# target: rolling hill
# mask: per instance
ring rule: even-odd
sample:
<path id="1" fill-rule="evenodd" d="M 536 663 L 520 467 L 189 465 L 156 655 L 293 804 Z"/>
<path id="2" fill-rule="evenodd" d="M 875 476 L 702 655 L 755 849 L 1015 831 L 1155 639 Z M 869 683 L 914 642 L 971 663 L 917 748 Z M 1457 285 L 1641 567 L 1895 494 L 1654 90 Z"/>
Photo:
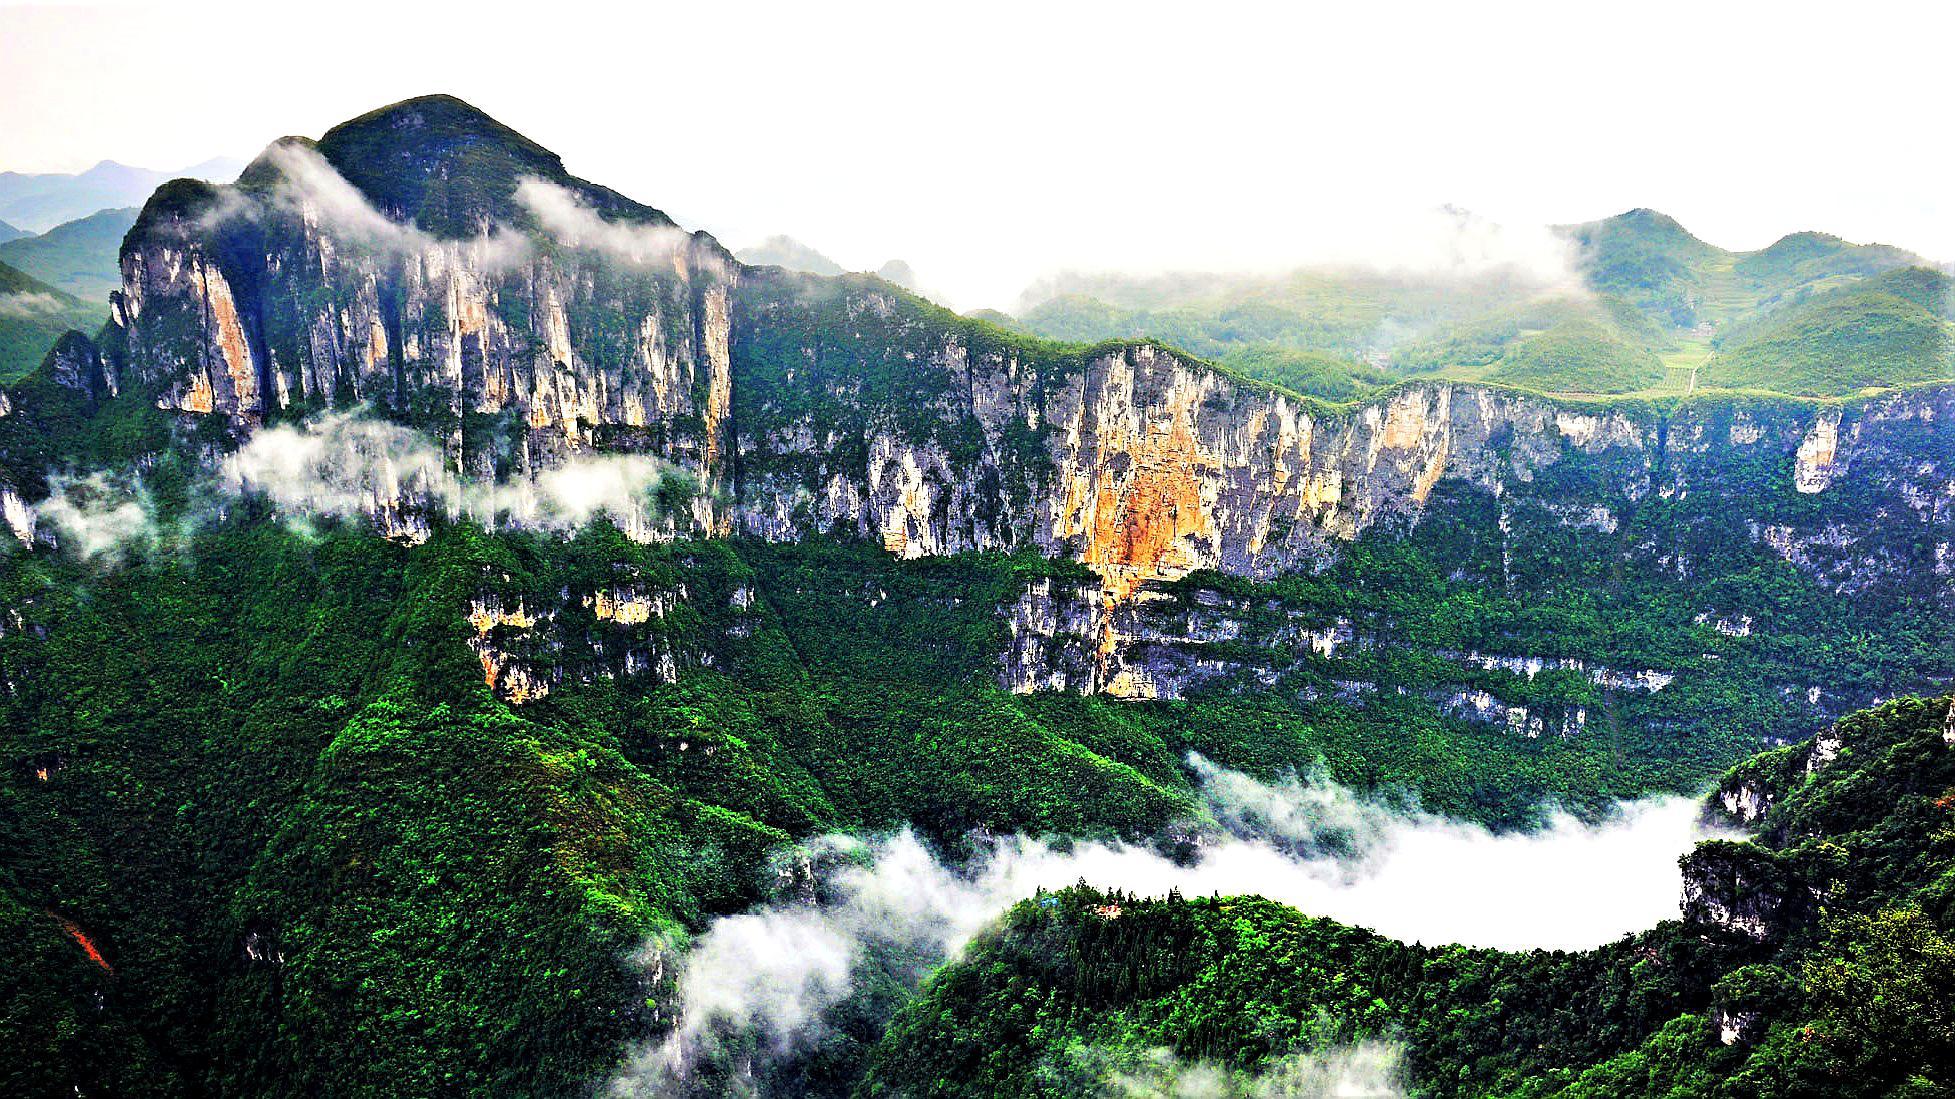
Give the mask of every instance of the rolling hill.
<path id="1" fill-rule="evenodd" d="M 1705 384 L 1732 389 L 1753 389 L 1813 396 L 1839 396 L 1860 390 L 1955 378 L 1955 279 L 1924 267 L 1908 267 L 1805 297 L 1738 328 L 1722 341 L 1703 372 Z"/>
<path id="2" fill-rule="evenodd" d="M 1335 400 L 1373 392 L 1412 376 L 1490 382 L 1567 394 L 1684 394 L 1718 386 L 1826 396 L 1944 376 L 1936 365 L 1935 330 L 1915 309 L 1864 300 L 1777 330 L 1772 342 L 1745 352 L 1712 373 L 1703 370 L 1715 347 L 1738 352 L 1740 331 L 1758 337 L 1767 320 L 1812 298 L 1925 264 L 1919 256 L 1893 246 L 1855 243 L 1820 232 L 1793 233 L 1756 252 L 1732 252 L 1703 241 L 1660 211 L 1639 209 L 1598 221 L 1562 227 L 1583 292 L 1500 278 L 1473 279 L 1310 268 L 1278 277 L 1182 272 L 1151 276 L 1061 274 L 1028 289 L 1018 316 L 1002 322 L 1033 335 L 1082 343 L 1121 338 L 1151 338 L 1182 346 L 1251 376 Z M 1841 330 L 1856 315 L 1879 330 L 1856 343 Z M 1860 356 L 1863 366 L 1849 371 L 1836 364 L 1846 354 Z M 1307 371 L 1286 364 L 1290 355 L 1306 355 Z M 1785 357 L 1787 367 L 1775 372 L 1764 359 Z"/>
<path id="3" fill-rule="evenodd" d="M 106 303 L 109 293 L 120 286 L 118 255 L 123 237 L 136 220 L 137 208 L 102 210 L 83 218 L 57 226 L 42 234 L 0 243 L 0 260 L 44 282 L 92 304 Z"/>

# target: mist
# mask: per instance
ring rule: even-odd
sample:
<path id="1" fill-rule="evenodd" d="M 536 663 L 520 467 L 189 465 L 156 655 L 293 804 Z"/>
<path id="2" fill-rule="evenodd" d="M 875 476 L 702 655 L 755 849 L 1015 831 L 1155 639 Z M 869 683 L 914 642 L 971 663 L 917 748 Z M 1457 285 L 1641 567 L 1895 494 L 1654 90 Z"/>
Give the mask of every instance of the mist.
<path id="1" fill-rule="evenodd" d="M 22 542 L 31 542 L 43 533 L 85 561 L 118 564 L 126 553 L 154 546 L 159 536 L 151 497 L 139 479 L 97 472 L 85 476 L 60 474 L 49 477 L 49 496 L 33 507 L 33 520 L 15 532 Z"/>
<path id="2" fill-rule="evenodd" d="M 1022 279 L 1013 307 L 1021 313 L 1078 284 L 1109 280 L 1213 284 L 1217 289 L 1242 280 L 1272 279 L 1300 271 L 1332 272 L 1359 277 L 1378 277 L 1445 284 L 1495 280 L 1516 290 L 1555 295 L 1586 293 L 1575 245 L 1566 235 L 1546 225 L 1504 224 L 1454 206 L 1400 207 L 1353 201 L 1320 211 L 1299 211 L 1283 222 L 1261 226 L 1244 238 L 1232 238 L 1222 245 L 1188 246 L 1150 236 L 1141 249 L 1099 249 L 1051 256 L 1038 276 Z"/>
<path id="3" fill-rule="evenodd" d="M 502 225 L 478 237 L 460 241 L 444 241 L 409 223 L 398 222 L 376 208 L 317 151 L 305 145 L 287 142 L 272 145 L 265 154 L 281 178 L 272 195 L 273 204 L 325 229 L 341 242 L 356 245 L 360 250 L 385 256 L 416 256 L 439 250 L 465 250 L 476 265 L 485 270 L 502 270 L 525 261 L 534 253 L 533 243 L 521 233 Z M 214 220 L 251 215 L 251 205 L 234 191 L 224 191 L 221 202 L 206 218 Z"/>
<path id="4" fill-rule="evenodd" d="M 1179 861 L 1149 845 L 1114 841 L 1068 842 L 1016 835 L 990 839 L 967 864 L 949 865 L 911 830 L 873 837 L 825 836 L 803 845 L 781 869 L 787 880 L 805 882 L 792 896 L 713 922 L 682 954 L 676 943 L 648 944 L 647 964 L 678 962 L 678 1020 L 663 1041 L 636 1052 L 610 1086 L 614 1095 L 680 1094 L 695 1067 L 738 1049 L 741 1057 L 784 1058 L 813 1049 L 827 1033 L 824 1014 L 853 995 L 864 971 L 889 958 L 927 960 L 880 976 L 914 988 L 936 962 L 950 957 L 1019 899 L 1079 882 L 1146 895 L 1258 895 L 1406 941 L 1510 949 L 1595 947 L 1677 916 L 1681 881 L 1677 859 L 1703 837 L 1696 800 L 1675 795 L 1625 802 L 1596 824 L 1557 810 L 1533 833 L 1506 833 L 1357 795 L 1319 776 L 1293 776 L 1271 784 L 1191 756 L 1200 808 L 1177 833 L 1194 836 L 1192 856 Z"/>
<path id="5" fill-rule="evenodd" d="M 48 497 L 34 504 L 11 503 L 7 523 L 20 543 L 49 542 L 84 561 L 115 566 L 131 552 L 145 551 L 224 516 L 227 504 L 248 496 L 272 502 L 289 527 L 310 534 L 318 519 L 374 520 L 390 535 L 422 541 L 432 516 L 566 533 L 606 516 L 632 537 L 648 541 L 672 534 L 676 518 L 663 513 L 656 494 L 669 477 L 690 478 L 675 466 L 647 455 L 613 453 L 578 456 L 534 473 L 491 479 L 462 476 L 431 436 L 360 412 L 339 412 L 262 429 L 191 487 L 192 505 L 165 524 L 140 477 L 129 472 L 51 473 Z"/>
<path id="6" fill-rule="evenodd" d="M 492 526 L 511 521 L 532 528 L 568 531 L 606 514 L 628 529 L 644 529 L 654 516 L 652 495 L 675 467 L 646 455 L 609 453 L 575 457 L 530 475 L 493 480 L 461 476 L 432 438 L 417 430 L 355 412 L 328 413 L 298 425 L 285 424 L 262 430 L 222 462 L 218 479 L 229 492 L 267 497 L 298 521 L 317 516 L 354 518 L 408 509 L 470 519 Z"/>
<path id="7" fill-rule="evenodd" d="M 1110 1099 L 1174 1097 L 1181 1099 L 1389 1099 L 1404 1095 L 1399 1083 L 1402 1048 L 1389 1042 L 1365 1042 L 1315 1049 L 1279 1058 L 1259 1072 L 1245 1073 L 1206 1061 L 1185 1062 L 1166 1049 L 1153 1049 L 1138 1057 L 1111 1055 L 1093 1048 L 1082 1052 L 1080 1067 L 1099 1076 Z"/>
<path id="8" fill-rule="evenodd" d="M 30 318 L 35 316 L 58 312 L 68 308 L 67 304 L 53 294 L 31 291 L 0 295 L 0 317 Z"/>
<path id="9" fill-rule="evenodd" d="M 533 215 L 542 231 L 567 247 L 589 249 L 635 265 L 672 263 L 684 256 L 691 237 L 685 230 L 671 226 L 607 221 L 569 189 L 543 180 L 526 179 L 518 185 L 514 198 Z"/>

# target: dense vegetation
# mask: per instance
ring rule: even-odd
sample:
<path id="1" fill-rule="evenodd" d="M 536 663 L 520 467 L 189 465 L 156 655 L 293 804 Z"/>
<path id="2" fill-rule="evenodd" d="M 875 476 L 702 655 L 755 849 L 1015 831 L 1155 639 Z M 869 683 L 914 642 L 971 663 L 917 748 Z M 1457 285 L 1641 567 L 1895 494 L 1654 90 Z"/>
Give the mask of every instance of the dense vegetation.
<path id="1" fill-rule="evenodd" d="M 1699 784 L 1766 733 L 1802 728 L 1807 711 L 1757 682 L 1789 679 L 1844 693 L 1949 674 L 1947 622 L 1894 603 L 1829 597 L 1798 571 L 1749 549 L 1704 565 L 1723 579 L 1686 587 L 1615 567 L 1588 574 L 1579 533 L 1536 539 L 1503 564 L 1465 498 L 1437 495 L 1433 541 L 1362 541 L 1329 572 L 1260 585 L 1206 573 L 1170 591 L 1275 599 L 1376 642 L 1271 686 L 1221 683 L 1191 702 L 1126 704 L 1069 696 L 1009 696 L 994 684 L 1004 605 L 1032 579 L 1081 582 L 1081 567 L 1031 556 L 970 555 L 903 562 L 860 542 L 632 544 L 605 523 L 568 538 L 447 526 L 411 550 L 329 521 L 298 533 L 252 505 L 206 516 L 169 425 L 141 393 L 99 406 L 39 375 L 12 394 L 32 419 L 0 418 L 3 456 L 45 468 L 51 451 L 102 465 L 164 449 L 145 474 L 155 538 L 88 562 L 44 548 L 0 559 L 0 602 L 19 614 L 0 631 L 0 756 L 9 768 L 0 807 L 0 889 L 21 982 L 0 1017 L 10 1047 L 39 1051 L 3 1066 L 9 1091 L 261 1092 L 287 1086 L 332 1093 L 576 1092 L 604 1073 L 627 1038 L 649 1034 L 671 991 L 628 960 L 647 935 L 673 940 L 766 894 L 769 852 L 801 835 L 914 823 L 946 852 L 977 831 L 1147 837 L 1190 812 L 1189 750 L 1266 777 L 1320 758 L 1332 776 L 1363 789 L 1399 789 L 1446 813 L 1508 825 L 1532 821 L 1544 794 L 1592 810 L 1619 796 Z M 486 635 L 554 680 L 552 692 L 515 710 L 489 692 L 470 641 L 469 603 L 482 597 L 553 614 L 549 628 Z M 1446 653 L 1476 648 L 1641 662 L 1680 673 L 1661 696 L 1602 692 L 1582 676 L 1473 670 Z M 1431 684 L 1484 687 L 1552 714 L 1580 704 L 1597 713 L 1588 735 L 1531 739 L 1450 717 L 1422 691 Z M 1624 953 L 1599 955 L 1577 978 L 1471 953 L 1461 981 L 1568 982 L 1569 996 L 1630 996 L 1643 979 Z M 587 598 L 622 583 L 677 596 L 673 610 L 633 632 L 596 616 Z M 1559 1064 L 1613 1056 L 1644 1031 L 1604 1013 Z M 1681 976 L 1652 992 L 1638 1021 L 1697 1009 L 1703 982 Z M 1680 502 L 1646 517 L 1669 539 L 1720 541 Z M 1729 639 L 1693 619 L 1705 606 L 1761 620 L 1751 637 Z M 675 682 L 620 670 L 631 649 L 677 657 Z M 1362 933 L 1320 926 L 1305 937 L 1404 958 Z M 1352 700 L 1329 689 L 1357 677 L 1406 688 Z M 1220 1039 L 1189 1052 L 1217 1059 L 1255 1048 Z M 1540 1064 L 1517 1056 L 1484 1070 L 1506 1080 Z M 823 1078 L 845 1087 L 860 1064 L 846 1058 Z M 1277 932 L 1291 916 L 1250 905 Z M 1700 949 L 1677 937 L 1679 966 Z"/>
<path id="2" fill-rule="evenodd" d="M 1908 268 L 1797 300 L 1727 335 L 1706 371 L 1706 384 L 1819 395 L 1945 379 L 1955 373 L 1955 279 L 1924 268 Z"/>
<path id="3" fill-rule="evenodd" d="M 1943 737 L 1950 699 L 1905 699 L 1841 722 L 1839 758 L 1806 767 L 1812 744 L 1783 749 L 1747 763 L 1727 782 L 1762 781 L 1772 804 L 1750 844 L 1707 843 L 1689 862 L 1709 865 L 1740 846 L 1777 868 L 1776 898 L 1789 902 L 1761 940 L 1705 919 L 1664 926 L 1594 951 L 1517 953 L 1405 945 L 1253 898 L 1140 898 L 1087 886 L 1026 900 L 904 1010 L 874 1053 L 864 1096 L 1092 1094 L 1161 1062 L 1160 1049 L 1244 1095 L 1293 1056 L 1376 1039 L 1399 1050 L 1400 1083 L 1414 1096 L 1859 1096 L 1939 1094 L 1955 1080 L 1955 925 L 1955 853 L 1949 816 L 1955 784 L 1955 751 Z M 1801 896 L 1819 897 L 1817 908 L 1796 908 Z"/>

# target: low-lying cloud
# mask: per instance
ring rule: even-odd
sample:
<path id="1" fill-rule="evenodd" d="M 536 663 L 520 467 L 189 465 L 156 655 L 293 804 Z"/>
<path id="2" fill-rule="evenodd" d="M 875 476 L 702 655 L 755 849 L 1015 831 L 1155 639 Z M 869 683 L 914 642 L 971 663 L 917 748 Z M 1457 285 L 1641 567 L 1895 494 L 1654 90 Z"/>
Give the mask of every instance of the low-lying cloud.
<path id="1" fill-rule="evenodd" d="M 463 476 L 430 437 L 414 429 L 352 411 L 262 429 L 197 484 L 189 495 L 195 503 L 173 515 L 167 532 L 159 522 L 157 506 L 138 475 L 101 473 L 50 475 L 48 497 L 31 505 L 10 494 L 4 526 L 21 542 L 48 541 L 86 561 L 119 564 L 129 552 L 152 549 L 171 535 L 187 534 L 224 513 L 224 501 L 250 496 L 271 502 L 285 521 L 304 531 L 317 519 L 374 520 L 390 535 L 425 535 L 431 517 L 568 533 L 604 516 L 636 538 L 673 534 L 687 517 L 663 514 L 655 495 L 668 477 L 686 476 L 664 461 L 647 455 L 610 453 L 579 456 L 528 474 L 494 479 Z"/>
<path id="2" fill-rule="evenodd" d="M 34 506 L 32 522 L 14 532 L 25 542 L 40 536 L 49 537 L 85 561 L 119 562 L 125 553 L 153 546 L 159 538 L 152 499 L 140 480 L 133 477 L 116 477 L 99 472 L 84 476 L 56 475 L 49 478 L 49 496 Z"/>
<path id="3" fill-rule="evenodd" d="M 1185 1061 L 1166 1049 L 1150 1050 L 1139 1056 L 1110 1055 L 1093 1049 L 1082 1051 L 1080 1064 L 1073 1067 L 1094 1076 L 1107 1099 L 1342 1099 L 1397 1099 L 1404 1094 L 1399 1081 L 1402 1049 L 1395 1043 L 1373 1041 L 1311 1050 L 1288 1055 L 1255 1072 L 1245 1072 L 1207 1061 Z"/>
<path id="4" fill-rule="evenodd" d="M 267 497 L 293 517 L 382 515 L 407 510 L 471 519 L 492 526 L 512 523 L 532 529 L 575 530 L 604 513 L 626 526 L 647 524 L 653 516 L 652 496 L 671 467 L 645 454 L 603 454 L 575 457 L 531 475 L 493 480 L 461 476 L 431 438 L 409 427 L 350 412 L 325 414 L 299 425 L 282 425 L 262 430 L 222 462 L 219 479 L 230 491 Z"/>
<path id="5" fill-rule="evenodd" d="M 280 177 L 268 196 L 272 208 L 300 218 L 315 226 L 361 260 L 412 258 L 447 249 L 467 254 L 472 268 L 485 271 L 505 270 L 530 259 L 535 245 L 526 235 L 503 225 L 484 226 L 482 234 L 465 240 L 444 240 L 422 230 L 410 222 L 397 221 L 374 206 L 315 149 L 296 142 L 281 142 L 268 148 L 264 156 Z M 262 211 L 256 202 L 235 189 L 220 190 L 217 204 L 202 217 L 207 228 L 232 219 L 257 217 Z"/>
<path id="6" fill-rule="evenodd" d="M 1451 206 L 1387 211 L 1336 210 L 1301 216 L 1305 221 L 1258 235 L 1256 247 L 1246 250 L 1235 241 L 1217 254 L 1167 249 L 1057 263 L 1019 292 L 1014 308 L 1023 313 L 1056 296 L 1076 292 L 1115 300 L 1132 293 L 1166 307 L 1188 298 L 1234 293 L 1302 271 L 1388 278 L 1443 287 L 1472 284 L 1503 288 L 1513 296 L 1587 294 L 1576 243 L 1551 226 L 1506 224 Z M 1142 236 L 1137 247 L 1151 249 L 1152 239 Z"/>
<path id="7" fill-rule="evenodd" d="M 864 970 L 887 958 L 940 960 L 951 956 L 1009 906 L 1041 889 L 1060 889 L 1081 880 L 1142 895 L 1256 894 L 1404 940 L 1517 949 L 1594 947 L 1676 916 L 1680 884 L 1677 858 L 1702 836 L 1694 800 L 1668 796 L 1624 803 L 1609 819 L 1592 825 L 1558 811 L 1535 833 L 1503 833 L 1423 812 L 1398 810 L 1317 778 L 1265 783 L 1191 755 L 1204 809 L 1192 858 L 1178 861 L 1149 846 L 1122 842 L 1056 843 L 1018 835 L 992 840 L 967 864 L 952 868 L 910 830 L 873 838 L 824 837 L 803 849 L 803 866 L 822 869 L 820 889 L 713 922 L 679 964 L 680 1019 L 662 1042 L 640 1051 L 610 1085 L 614 1095 L 684 1094 L 694 1069 L 737 1048 L 743 1058 L 779 1058 L 811 1049 L 825 1037 L 825 1013 L 848 998 Z M 928 964 L 909 974 L 881 974 L 920 983 Z M 672 951 L 655 946 L 661 964 Z"/>
<path id="8" fill-rule="evenodd" d="M 59 312 L 67 308 L 68 304 L 54 294 L 34 291 L 0 295 L 0 317 L 11 318 L 29 318 Z"/>
<path id="9" fill-rule="evenodd" d="M 692 236 L 677 226 L 606 220 L 567 187 L 534 178 L 521 181 L 515 193 L 516 201 L 530 212 L 547 235 L 567 247 L 593 250 L 634 265 L 665 264 L 687 255 Z"/>

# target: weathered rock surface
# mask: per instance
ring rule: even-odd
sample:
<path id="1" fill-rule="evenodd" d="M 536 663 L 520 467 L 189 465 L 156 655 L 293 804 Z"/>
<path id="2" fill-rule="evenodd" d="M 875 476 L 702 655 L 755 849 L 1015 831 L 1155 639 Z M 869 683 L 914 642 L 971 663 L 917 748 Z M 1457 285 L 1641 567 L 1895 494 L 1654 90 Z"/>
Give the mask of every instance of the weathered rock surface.
<path id="1" fill-rule="evenodd" d="M 1012 624 L 1000 678 L 1010 687 L 1173 697 L 1200 680 L 1241 668 L 1197 652 L 1216 622 L 1163 623 L 1148 607 L 1149 590 L 1203 568 L 1258 579 L 1322 565 L 1358 534 L 1457 521 L 1464 500 L 1495 516 L 1503 554 L 1544 526 L 1580 532 L 1596 550 L 1689 576 L 1700 560 L 1689 540 L 1636 540 L 1623 533 L 1639 507 L 1682 506 L 1724 538 L 1735 532 L 1843 592 L 1933 580 L 1955 605 L 1955 387 L 1913 390 L 1846 404 L 1705 401 L 1587 408 L 1527 393 L 1456 384 L 1413 384 L 1354 408 L 1332 408 L 1242 380 L 1150 343 L 1079 351 L 1023 340 L 951 315 L 870 277 L 825 278 L 741 265 L 707 235 L 682 233 L 661 214 L 567 175 L 545 150 L 520 148 L 521 174 L 492 178 L 458 200 L 429 181 L 457 174 L 468 146 L 437 141 L 424 114 L 457 109 L 415 101 L 354 123 L 379 137 L 280 142 L 233 187 L 160 190 L 123 246 L 123 281 L 101 349 L 64 358 L 56 380 L 100 396 L 133 386 L 189 421 L 217 418 L 238 441 L 268 423 L 332 409 L 369 408 L 429 432 L 460 475 L 524 476 L 594 452 L 644 453 L 687 471 L 699 487 L 683 514 L 645 532 L 739 533 L 779 541 L 829 531 L 874 539 L 902 557 L 1027 547 L 1087 563 L 1101 579 L 1097 591 L 1035 591 L 1002 612 Z M 408 194 L 346 150 L 374 143 L 423 175 Z M 409 505 L 377 518 L 404 537 L 426 536 Z M 6 519 L 19 534 L 25 504 L 7 487 Z M 477 141 L 494 123 L 464 116 L 457 125 Z M 1284 645 L 1335 623 L 1298 623 Z"/>

